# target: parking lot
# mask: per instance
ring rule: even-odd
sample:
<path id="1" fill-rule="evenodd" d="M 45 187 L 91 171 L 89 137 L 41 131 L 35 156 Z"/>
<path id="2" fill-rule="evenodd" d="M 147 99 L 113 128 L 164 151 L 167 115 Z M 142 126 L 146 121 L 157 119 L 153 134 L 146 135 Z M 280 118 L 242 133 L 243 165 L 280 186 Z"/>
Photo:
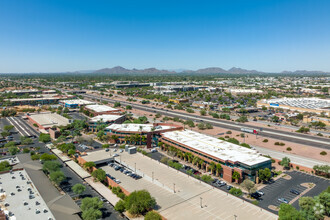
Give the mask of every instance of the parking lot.
<path id="1" fill-rule="evenodd" d="M 304 191 L 307 187 L 302 186 L 301 184 L 306 183 L 313 183 L 315 184 L 314 188 L 313 188 L 304 195 L 302 196 L 309 196 L 313 197 L 318 195 L 330 185 L 330 181 L 319 177 L 310 175 L 302 172 L 296 171 L 289 171 L 285 173 L 291 177 L 291 179 L 280 178 L 273 183 L 266 185 L 262 190 L 265 194 L 259 202 L 259 206 L 266 209 L 270 210 L 268 207 L 271 205 L 278 206 L 282 203 L 277 199 L 284 198 L 289 202 L 298 196 L 290 192 L 292 188 L 300 193 Z M 297 199 L 292 205 L 296 208 L 299 208 L 299 203 Z"/>
<path id="2" fill-rule="evenodd" d="M 239 219 L 276 219 L 277 216 L 267 211 L 263 210 L 258 207 L 202 182 L 175 170 L 148 157 L 138 154 L 131 155 L 123 151 L 116 159 L 117 163 L 121 162 L 129 167 L 129 169 L 137 172 L 142 178 L 137 180 L 119 171 L 107 165 L 100 167 L 109 174 L 119 180 L 122 187 L 131 192 L 135 190 L 145 189 L 149 191 L 154 198 L 155 196 L 158 206 L 157 210 L 165 217 L 169 219 L 234 219 L 234 214 Z M 91 153 L 94 154 L 104 154 L 102 150 Z M 188 209 L 189 212 L 183 211 Z"/>
<path id="3" fill-rule="evenodd" d="M 39 136 L 38 132 L 33 129 L 22 117 L 16 116 L 18 117 L 7 117 L 5 120 L 10 124 L 14 126 L 21 136 L 34 137 L 35 137 Z"/>

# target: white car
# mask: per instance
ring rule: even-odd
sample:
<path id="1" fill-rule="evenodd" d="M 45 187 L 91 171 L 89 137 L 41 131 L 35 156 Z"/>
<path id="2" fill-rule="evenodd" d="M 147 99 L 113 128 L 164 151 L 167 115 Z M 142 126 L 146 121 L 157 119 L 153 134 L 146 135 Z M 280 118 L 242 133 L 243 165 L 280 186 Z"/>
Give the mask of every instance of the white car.
<path id="1" fill-rule="evenodd" d="M 123 149 L 122 149 L 118 152 L 122 153 L 123 151 Z"/>
<path id="2" fill-rule="evenodd" d="M 112 156 L 115 157 L 119 156 L 117 153 Z"/>
<path id="3" fill-rule="evenodd" d="M 265 195 L 264 194 L 264 192 L 259 190 L 257 190 L 256 193 L 257 193 L 261 196 Z"/>
<path id="4" fill-rule="evenodd" d="M 118 179 L 117 179 L 114 181 L 118 184 L 120 184 L 122 182 Z"/>

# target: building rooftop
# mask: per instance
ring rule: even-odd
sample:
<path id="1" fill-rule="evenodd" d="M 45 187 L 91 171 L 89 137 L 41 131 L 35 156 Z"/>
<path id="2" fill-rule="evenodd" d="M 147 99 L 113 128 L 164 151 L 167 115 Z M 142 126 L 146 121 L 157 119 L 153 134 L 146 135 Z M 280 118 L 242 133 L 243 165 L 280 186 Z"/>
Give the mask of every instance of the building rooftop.
<path id="1" fill-rule="evenodd" d="M 112 124 L 106 128 L 107 130 L 118 131 L 137 132 L 151 132 L 153 127 L 155 130 L 153 131 L 157 131 L 173 128 L 175 127 L 159 125 L 154 127 L 154 125 L 152 124 Z"/>
<path id="2" fill-rule="evenodd" d="M 95 104 L 97 105 L 89 105 L 84 108 L 91 110 L 95 112 L 100 112 L 115 111 L 119 111 L 118 109 L 110 107 L 110 106 L 105 105 L 101 105 Z"/>
<path id="3" fill-rule="evenodd" d="M 330 99 L 310 98 L 277 98 L 279 99 L 275 99 L 265 100 L 266 103 L 272 104 L 276 104 L 289 106 L 301 108 L 310 109 L 323 109 L 330 108 Z"/>
<path id="4" fill-rule="evenodd" d="M 228 161 L 238 162 L 246 165 L 251 166 L 264 162 L 271 160 L 263 156 L 255 150 L 250 149 L 234 144 L 212 137 L 193 131 L 187 130 L 182 131 L 177 131 L 165 132 L 162 136 L 169 139 L 187 146 L 193 149 L 203 152 L 221 160 L 225 161 L 230 160 Z"/>
<path id="5" fill-rule="evenodd" d="M 79 99 L 74 99 L 70 100 L 64 100 L 63 102 L 66 104 L 73 105 L 71 104 L 84 105 L 89 105 L 94 104 L 96 103 L 87 100 Z"/>
<path id="6" fill-rule="evenodd" d="M 65 126 L 69 124 L 70 122 L 70 120 L 58 114 L 54 113 L 41 113 L 39 114 L 31 114 L 29 117 L 33 120 L 39 124 L 44 127 L 51 127 L 55 125 L 56 126 Z"/>
<path id="7" fill-rule="evenodd" d="M 6 91 L 7 93 L 11 93 L 9 92 L 14 93 L 35 93 L 40 91 L 36 89 L 23 89 L 21 90 L 14 90 Z"/>
<path id="8" fill-rule="evenodd" d="M 53 97 L 45 97 L 29 98 L 20 98 L 10 99 L 6 99 L 6 101 L 14 102 L 25 101 L 35 101 L 50 100 L 59 100 L 63 98 L 64 97 L 55 97 L 51 96 Z"/>
<path id="9" fill-rule="evenodd" d="M 120 118 L 125 117 L 124 115 L 110 115 L 107 114 L 103 115 L 99 115 L 94 117 L 90 119 L 90 122 L 96 122 L 100 121 L 105 122 L 109 122 L 117 120 Z"/>
<path id="10" fill-rule="evenodd" d="M 1 208 L 3 210 L 7 213 L 11 212 L 13 219 L 55 219 L 52 213 L 48 207 L 28 175 L 25 170 L 16 171 L 5 173 L 0 175 L 2 184 L 0 188 L 0 195 L 4 198 L 1 202 Z"/>

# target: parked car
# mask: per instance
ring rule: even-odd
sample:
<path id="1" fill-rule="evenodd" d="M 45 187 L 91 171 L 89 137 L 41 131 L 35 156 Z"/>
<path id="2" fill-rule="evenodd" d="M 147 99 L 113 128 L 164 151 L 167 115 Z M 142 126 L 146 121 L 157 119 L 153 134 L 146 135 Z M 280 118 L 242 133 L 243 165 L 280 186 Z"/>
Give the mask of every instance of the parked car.
<path id="1" fill-rule="evenodd" d="M 296 190 L 295 189 L 291 189 L 290 192 L 297 195 L 301 195 L 299 194 L 301 193 Z"/>
<path id="2" fill-rule="evenodd" d="M 119 149 L 121 150 L 118 152 L 122 153 L 123 151 L 123 149 Z"/>
<path id="3" fill-rule="evenodd" d="M 107 148 L 106 147 L 105 152 L 109 152 L 109 148 Z"/>
<path id="4" fill-rule="evenodd" d="M 227 187 L 227 190 L 231 190 L 230 189 L 234 187 L 231 187 L 233 186 L 227 185 L 226 189 Z"/>
<path id="5" fill-rule="evenodd" d="M 157 149 L 153 149 L 152 148 L 151 153 L 153 153 L 157 152 Z"/>
<path id="6" fill-rule="evenodd" d="M 196 170 L 194 173 L 194 175 L 200 175 L 202 173 Z"/>
<path id="7" fill-rule="evenodd" d="M 256 193 L 257 193 L 261 196 L 265 195 L 264 194 L 264 192 L 259 190 L 257 190 Z"/>
<path id="8" fill-rule="evenodd" d="M 112 156 L 115 157 L 119 156 L 117 153 Z"/>
<path id="9" fill-rule="evenodd" d="M 250 196 L 253 198 L 258 199 L 262 196 L 258 193 L 256 192 L 254 194 L 253 192 Z"/>
<path id="10" fill-rule="evenodd" d="M 118 179 L 117 179 L 114 181 L 118 184 L 120 184 L 122 182 Z"/>
<path id="11" fill-rule="evenodd" d="M 278 200 L 279 202 L 288 204 L 289 202 L 284 198 L 279 198 Z"/>
<path id="12" fill-rule="evenodd" d="M 113 152 L 116 152 L 117 150 L 118 149 L 114 149 Z"/>
<path id="13" fill-rule="evenodd" d="M 222 181 L 218 181 L 217 184 L 220 188 L 221 187 L 227 185 L 226 182 Z"/>

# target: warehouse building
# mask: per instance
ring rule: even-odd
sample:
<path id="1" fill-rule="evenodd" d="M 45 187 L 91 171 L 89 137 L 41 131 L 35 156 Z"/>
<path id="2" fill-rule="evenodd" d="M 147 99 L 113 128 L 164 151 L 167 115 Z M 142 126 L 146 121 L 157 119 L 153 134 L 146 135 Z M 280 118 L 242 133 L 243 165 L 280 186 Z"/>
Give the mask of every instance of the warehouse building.
<path id="1" fill-rule="evenodd" d="M 90 119 L 88 123 L 89 125 L 89 130 L 94 131 L 96 131 L 96 127 L 100 125 L 104 125 L 119 124 L 123 123 L 126 119 L 126 116 L 124 115 L 99 115 Z"/>
<path id="2" fill-rule="evenodd" d="M 87 110 L 94 116 L 108 114 L 114 114 L 118 115 L 121 114 L 121 110 L 114 108 L 111 107 L 106 105 L 101 105 L 95 104 L 97 105 L 89 105 L 85 106 L 86 111 Z"/>
<path id="3" fill-rule="evenodd" d="M 319 114 L 324 114 L 329 117 L 330 115 L 330 99 L 310 98 L 280 98 L 278 99 L 273 99 L 265 100 L 265 99 L 258 102 L 257 103 L 257 107 L 261 108 L 264 106 L 268 108 L 280 108 L 284 110 L 285 111 L 290 111 L 307 112 Z"/>
<path id="4" fill-rule="evenodd" d="M 184 152 L 189 152 L 203 160 L 206 164 L 205 168 L 207 168 L 211 162 L 218 163 L 222 165 L 222 172 L 220 175 L 227 181 L 232 182 L 233 180 L 232 176 L 234 171 L 238 172 L 240 176 L 239 182 L 247 178 L 255 182 L 258 169 L 271 168 L 271 160 L 268 158 L 263 156 L 259 153 L 257 151 L 234 144 L 190 130 L 181 130 L 177 131 L 165 132 L 161 134 L 161 138 L 158 140 L 166 144 L 172 146 Z"/>
<path id="5" fill-rule="evenodd" d="M 171 124 L 161 123 L 156 123 L 152 124 L 112 124 L 105 129 L 106 134 L 111 136 L 114 135 L 118 138 L 115 142 L 121 143 L 146 144 L 148 148 L 151 148 L 152 146 L 157 144 L 161 133 L 170 131 L 181 130 L 183 129 L 183 127 Z M 136 137 L 141 140 L 135 140 L 131 137 Z"/>
<path id="6" fill-rule="evenodd" d="M 27 115 L 28 120 L 32 123 L 30 124 L 36 124 L 40 130 L 41 129 L 47 130 L 55 126 L 65 126 L 71 123 L 72 121 L 72 119 L 68 119 L 58 114 L 54 113 L 42 113 L 38 114 L 33 114 Z"/>
<path id="7" fill-rule="evenodd" d="M 96 103 L 94 102 L 89 101 L 87 100 L 77 99 L 73 99 L 71 100 L 66 100 L 60 101 L 60 104 L 64 106 L 64 107 L 73 108 L 78 108 L 82 106 L 91 105 Z"/>

